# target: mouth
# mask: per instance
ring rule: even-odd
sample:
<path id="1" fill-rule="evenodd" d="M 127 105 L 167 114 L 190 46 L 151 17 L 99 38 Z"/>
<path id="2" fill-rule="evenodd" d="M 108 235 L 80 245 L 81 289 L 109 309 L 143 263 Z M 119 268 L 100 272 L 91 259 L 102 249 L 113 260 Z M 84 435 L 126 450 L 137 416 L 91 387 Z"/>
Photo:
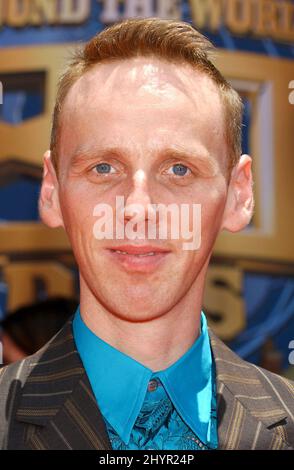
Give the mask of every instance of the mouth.
<path id="1" fill-rule="evenodd" d="M 107 250 L 114 261 L 115 261 L 121 265 L 121 267 L 129 271 L 150 272 L 158 268 L 160 264 L 164 261 L 171 252 L 164 248 L 150 246 L 128 245 L 112 248 L 108 248 Z"/>

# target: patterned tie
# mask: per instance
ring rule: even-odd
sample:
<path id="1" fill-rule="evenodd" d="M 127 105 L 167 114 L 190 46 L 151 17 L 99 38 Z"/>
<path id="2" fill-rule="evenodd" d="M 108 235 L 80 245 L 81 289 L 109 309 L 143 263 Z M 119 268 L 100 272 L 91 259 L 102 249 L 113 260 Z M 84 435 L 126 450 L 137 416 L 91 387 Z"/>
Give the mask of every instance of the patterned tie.
<path id="1" fill-rule="evenodd" d="M 200 440 L 181 418 L 174 407 L 161 382 L 157 379 L 150 382 L 156 383 L 156 388 L 150 389 L 149 386 L 140 412 L 133 427 L 128 446 L 123 442 L 111 426 L 108 424 L 108 432 L 113 449 L 120 450 L 134 449 L 155 450 L 161 450 L 165 449 L 172 450 L 205 450 L 210 448 L 200 441 Z"/>

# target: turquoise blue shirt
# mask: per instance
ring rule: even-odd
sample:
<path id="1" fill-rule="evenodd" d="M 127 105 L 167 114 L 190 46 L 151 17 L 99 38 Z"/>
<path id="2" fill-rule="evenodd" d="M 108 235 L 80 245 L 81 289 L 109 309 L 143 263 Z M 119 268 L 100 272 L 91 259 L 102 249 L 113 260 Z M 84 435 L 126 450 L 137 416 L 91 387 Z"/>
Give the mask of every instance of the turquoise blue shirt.
<path id="1" fill-rule="evenodd" d="M 94 334 L 84 323 L 78 307 L 73 322 L 73 332 L 76 345 L 90 382 L 100 410 L 104 418 L 113 449 L 196 449 L 217 448 L 216 400 L 215 392 L 215 375 L 205 314 L 201 311 L 201 333 L 188 351 L 169 367 L 160 371 L 153 371 L 139 362 L 115 348 Z"/>

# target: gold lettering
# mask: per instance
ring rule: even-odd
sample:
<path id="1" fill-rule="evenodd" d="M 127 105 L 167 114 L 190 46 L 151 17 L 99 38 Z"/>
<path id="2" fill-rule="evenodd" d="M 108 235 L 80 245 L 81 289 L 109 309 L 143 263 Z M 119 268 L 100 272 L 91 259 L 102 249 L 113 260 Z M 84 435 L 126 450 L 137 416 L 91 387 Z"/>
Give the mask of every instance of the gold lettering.
<path id="1" fill-rule="evenodd" d="M 69 24 L 79 24 L 84 22 L 89 17 L 91 10 L 91 0 L 78 0 L 76 3 L 72 0 L 64 0 L 61 4 L 60 18 L 59 21 L 60 23 Z"/>
<path id="2" fill-rule="evenodd" d="M 275 35 L 274 34 L 275 39 L 285 41 L 294 42 L 294 4 L 287 2 L 280 2 L 277 4 L 278 24 L 278 29 Z"/>
<path id="3" fill-rule="evenodd" d="M 3 268 L 3 273 L 4 279 L 8 286 L 8 310 L 13 310 L 23 305 L 32 303 L 36 300 L 35 283 L 35 279 L 42 279 L 48 296 L 58 296 L 73 297 L 74 287 L 73 275 L 71 271 L 57 262 L 48 262 L 30 261 L 28 262 L 17 262 L 9 264 Z"/>
<path id="4" fill-rule="evenodd" d="M 278 41 L 294 42 L 294 5 L 292 1 L 284 0 L 189 0 L 192 20 L 196 28 L 202 29 L 206 28 L 216 33 L 223 24 L 234 34 L 251 34 L 257 37 L 270 37 Z M 0 29 L 4 24 L 10 27 L 21 28 L 29 25 L 40 26 L 44 24 L 80 24 L 87 20 L 91 13 L 91 0 L 0 0 Z M 105 24 L 112 23 L 124 17 L 143 16 L 147 17 L 152 16 L 180 19 L 181 15 L 178 0 L 159 0 L 155 2 L 151 0 L 96 0 L 104 5 L 99 20 Z M 125 6 L 123 15 L 119 7 L 121 3 Z"/>
<path id="5" fill-rule="evenodd" d="M 207 27 L 213 31 L 217 31 L 221 25 L 223 10 L 223 0 L 189 0 L 191 12 L 192 19 L 196 27 L 201 29 Z"/>
<path id="6" fill-rule="evenodd" d="M 211 264 L 208 269 L 205 287 L 203 306 L 204 304 L 204 311 L 208 319 L 209 325 L 220 338 L 226 341 L 233 340 L 246 326 L 246 322 L 244 302 L 241 292 L 243 273 L 241 269 L 237 267 L 230 267 L 223 265 Z"/>
<path id="7" fill-rule="evenodd" d="M 251 0 L 227 0 L 226 17 L 226 23 L 229 29 L 234 33 L 241 34 L 248 33 L 250 29 L 251 23 Z"/>
<path id="8" fill-rule="evenodd" d="M 39 26 L 45 23 L 53 24 L 58 22 L 57 13 L 57 0 L 30 0 L 30 13 L 29 22 L 33 25 Z"/>
<path id="9" fill-rule="evenodd" d="M 254 31 L 255 35 L 261 36 L 265 36 L 274 35 L 277 33 L 277 6 L 275 1 L 269 0 L 260 0 L 256 3 L 255 14 L 256 22 L 254 26 Z"/>
<path id="10" fill-rule="evenodd" d="M 16 27 L 23 27 L 26 25 L 29 13 L 30 5 L 30 0 L 10 0 L 5 2 L 6 10 L 6 16 L 7 14 L 6 22 L 9 26 Z"/>

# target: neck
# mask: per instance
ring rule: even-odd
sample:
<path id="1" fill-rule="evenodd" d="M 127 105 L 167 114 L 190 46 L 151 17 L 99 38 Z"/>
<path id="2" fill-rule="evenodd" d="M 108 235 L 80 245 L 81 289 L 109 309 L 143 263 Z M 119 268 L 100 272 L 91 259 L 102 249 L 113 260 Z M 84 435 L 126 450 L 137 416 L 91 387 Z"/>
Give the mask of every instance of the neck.
<path id="1" fill-rule="evenodd" d="M 201 275 L 193 285 L 188 292 L 172 309 L 149 321 L 139 322 L 133 322 L 122 318 L 107 310 L 90 291 L 81 277 L 80 283 L 81 287 L 80 308 L 82 319 L 91 331 L 112 346 L 131 357 L 155 372 L 166 369 L 180 358 L 193 344 L 199 336 L 201 317 L 201 311 L 204 283 L 204 275 Z"/>

